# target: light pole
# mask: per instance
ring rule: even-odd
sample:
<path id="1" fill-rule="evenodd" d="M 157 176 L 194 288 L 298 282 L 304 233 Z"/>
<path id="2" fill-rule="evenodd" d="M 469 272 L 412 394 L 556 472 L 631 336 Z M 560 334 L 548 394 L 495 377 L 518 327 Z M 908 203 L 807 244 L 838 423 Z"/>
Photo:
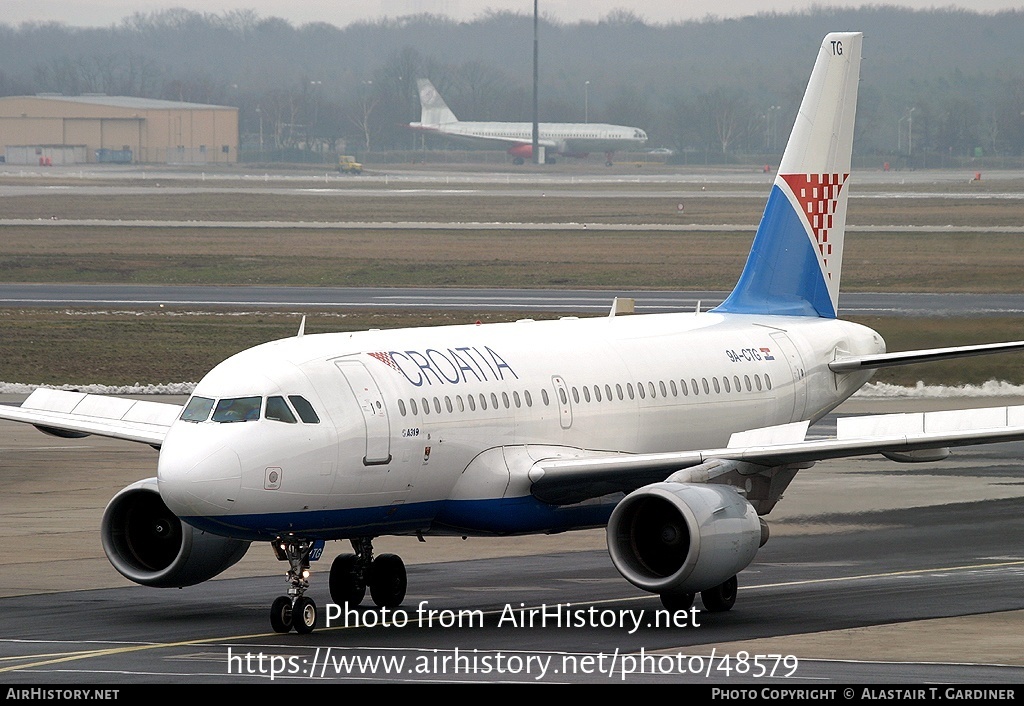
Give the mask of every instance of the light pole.
<path id="1" fill-rule="evenodd" d="M 908 156 L 912 155 L 912 114 L 915 109 L 914 107 L 910 107 L 908 111 Z"/>
<path id="2" fill-rule="evenodd" d="M 585 123 L 589 123 L 589 86 L 591 82 L 588 80 L 584 82 L 585 94 Z"/>
<path id="3" fill-rule="evenodd" d="M 538 59 L 539 55 L 538 42 L 539 11 L 538 6 L 538 0 L 534 0 L 533 37 L 533 114 L 532 137 L 531 147 L 534 164 L 542 164 L 544 160 L 540 159 L 539 134 L 538 72 Z"/>
<path id="4" fill-rule="evenodd" d="M 259 133 L 260 157 L 262 160 L 262 155 L 264 147 L 264 142 L 263 123 L 262 112 L 261 107 L 257 106 L 255 109 L 258 115 L 259 119 Z"/>
<path id="5" fill-rule="evenodd" d="M 768 110 L 769 136 L 769 149 L 773 151 L 776 147 L 777 141 L 777 129 L 778 113 L 781 109 L 781 106 L 770 106 Z"/>

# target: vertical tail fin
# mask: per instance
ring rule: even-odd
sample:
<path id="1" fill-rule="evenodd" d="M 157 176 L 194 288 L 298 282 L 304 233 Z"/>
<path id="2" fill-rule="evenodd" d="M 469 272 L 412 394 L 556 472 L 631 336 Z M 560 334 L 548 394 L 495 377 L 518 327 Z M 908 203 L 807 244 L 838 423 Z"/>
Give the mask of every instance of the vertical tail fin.
<path id="1" fill-rule="evenodd" d="M 435 126 L 448 123 L 458 122 L 456 117 L 439 94 L 429 79 L 417 79 L 421 108 L 421 116 L 420 125 L 425 126 Z"/>
<path id="2" fill-rule="evenodd" d="M 863 33 L 830 33 L 822 42 L 800 109 L 744 269 L 732 293 L 716 312 L 836 317 L 846 221 L 848 191 L 845 187 L 850 171 Z"/>

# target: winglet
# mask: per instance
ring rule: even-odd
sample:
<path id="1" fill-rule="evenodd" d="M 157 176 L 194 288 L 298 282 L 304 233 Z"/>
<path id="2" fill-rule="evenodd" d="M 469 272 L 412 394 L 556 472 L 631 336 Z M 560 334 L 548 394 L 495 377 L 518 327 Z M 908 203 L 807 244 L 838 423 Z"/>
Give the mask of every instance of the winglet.
<path id="1" fill-rule="evenodd" d="M 863 34 L 847 32 L 828 34 L 823 41 L 798 114 L 746 264 L 734 290 L 716 312 L 836 317 L 845 231 L 848 191 L 845 184 L 849 178 Z"/>

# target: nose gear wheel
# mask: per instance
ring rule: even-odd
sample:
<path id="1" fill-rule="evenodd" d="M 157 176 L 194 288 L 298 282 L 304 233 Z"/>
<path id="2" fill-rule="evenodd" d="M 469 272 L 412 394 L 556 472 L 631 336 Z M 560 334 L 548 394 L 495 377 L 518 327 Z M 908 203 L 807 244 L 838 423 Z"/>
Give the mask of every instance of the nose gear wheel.
<path id="1" fill-rule="evenodd" d="M 289 583 L 288 595 L 277 597 L 271 606 L 270 619 L 272 628 L 279 633 L 288 633 L 293 628 L 300 634 L 311 633 L 316 626 L 318 617 L 318 610 L 314 600 L 303 595 L 309 587 L 309 572 L 310 553 L 314 546 L 314 541 L 290 537 L 276 538 L 272 544 L 278 559 L 289 561 L 289 569 L 286 575 Z"/>

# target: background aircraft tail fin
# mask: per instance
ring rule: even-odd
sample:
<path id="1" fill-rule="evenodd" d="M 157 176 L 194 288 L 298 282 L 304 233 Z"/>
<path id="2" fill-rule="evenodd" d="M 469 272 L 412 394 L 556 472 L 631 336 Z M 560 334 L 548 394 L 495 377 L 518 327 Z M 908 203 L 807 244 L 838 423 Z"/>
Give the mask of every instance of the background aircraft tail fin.
<path id="1" fill-rule="evenodd" d="M 429 79 L 417 79 L 421 108 L 421 125 L 428 126 L 434 126 L 449 123 L 458 122 L 457 118 L 437 91 Z"/>
<path id="2" fill-rule="evenodd" d="M 822 43 L 788 143 L 744 269 L 734 290 L 716 312 L 812 316 L 836 318 L 848 198 L 846 183 L 850 173 L 853 136 L 861 58 L 862 33 L 829 33 Z"/>

